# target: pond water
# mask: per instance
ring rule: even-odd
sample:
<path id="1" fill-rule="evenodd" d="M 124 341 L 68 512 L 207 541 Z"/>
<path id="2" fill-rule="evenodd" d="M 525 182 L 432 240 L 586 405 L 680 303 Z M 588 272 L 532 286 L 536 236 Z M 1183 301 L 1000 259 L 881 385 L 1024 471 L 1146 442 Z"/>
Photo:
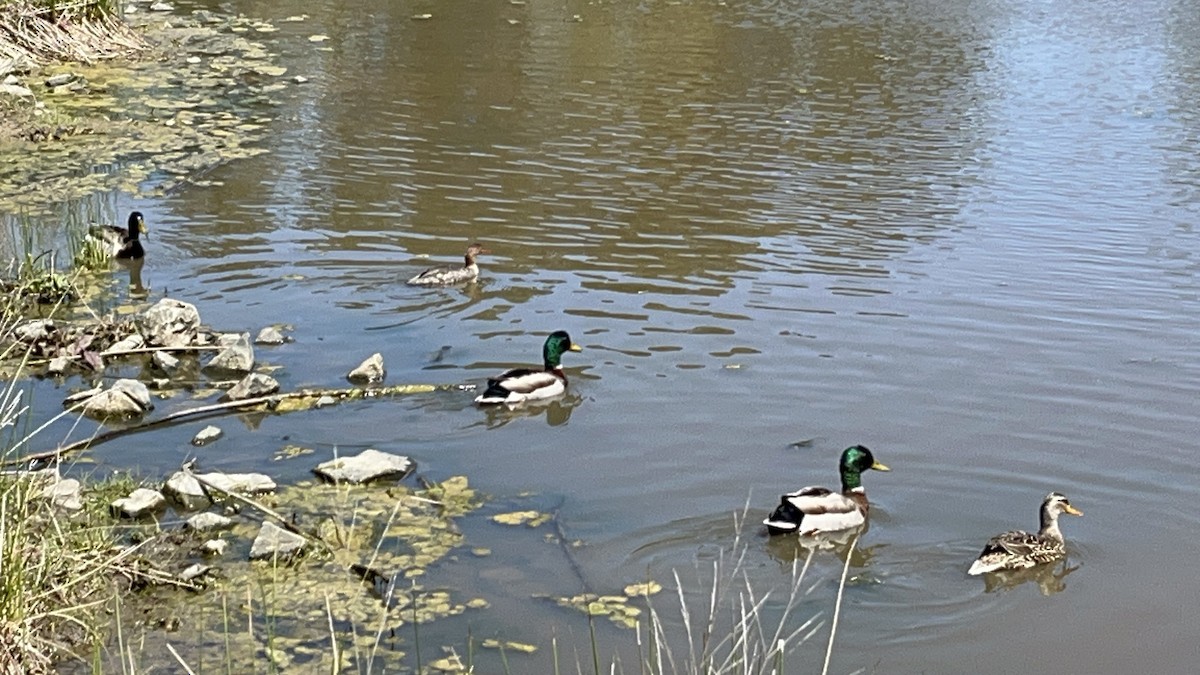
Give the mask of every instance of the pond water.
<path id="1" fill-rule="evenodd" d="M 218 183 L 118 205 L 145 211 L 152 234 L 143 279 L 156 292 L 197 303 L 207 323 L 230 329 L 292 324 L 295 343 L 258 352 L 284 386 L 343 386 L 345 372 L 376 350 L 386 357 L 389 382 L 474 383 L 511 364 L 537 363 L 544 335 L 565 328 L 585 350 L 566 357 L 571 393 L 556 404 L 518 413 L 479 411 L 460 390 L 224 425 L 228 437 L 200 453 L 206 469 L 264 470 L 285 481 L 307 478 L 308 461 L 272 462 L 287 442 L 316 448 L 318 458 L 367 446 L 409 454 L 434 479 L 462 473 L 503 506 L 531 491 L 542 508 L 557 508 L 583 578 L 598 591 L 704 564 L 733 538 L 732 514 L 747 504 L 754 524 L 791 488 L 835 483 L 838 452 L 862 442 L 894 471 L 865 476 L 874 519 L 853 559 L 832 668 L 835 673 L 1192 672 L 1200 626 L 1193 569 L 1200 479 L 1195 469 L 1200 333 L 1200 114 L 1200 23 L 1190 2 L 975 1 L 521 2 L 261 2 L 238 0 L 228 6 L 279 26 L 258 36 L 303 83 L 282 91 L 264 155 L 227 164 L 205 177 Z M 575 594 L 581 581 L 557 547 L 480 519 L 463 525 L 472 543 L 495 550 L 487 570 L 441 580 L 486 594 L 494 609 L 474 616 L 474 631 L 544 644 L 554 629 L 587 639 L 581 618 L 528 600 L 530 593 Z M 1063 523 L 1072 557 L 1070 574 L 995 592 L 964 572 L 986 537 L 1011 527 L 1035 528 L 1039 501 L 1050 490 L 1064 491 L 1086 515 Z M 104 445 L 90 455 L 99 464 L 159 475 L 179 466 L 200 423 Z M 794 549 L 749 528 L 748 568 L 754 588 L 785 593 Z M 488 246 L 479 283 L 431 291 L 402 282 L 433 262 L 455 262 L 472 240 Z M 802 612 L 829 611 L 841 560 L 826 553 L 814 563 L 821 584 Z M 824 633 L 792 660 L 820 663 Z M 516 665 L 518 672 L 543 671 L 545 651 Z M 58 402 L 48 382 L 38 396 Z"/>

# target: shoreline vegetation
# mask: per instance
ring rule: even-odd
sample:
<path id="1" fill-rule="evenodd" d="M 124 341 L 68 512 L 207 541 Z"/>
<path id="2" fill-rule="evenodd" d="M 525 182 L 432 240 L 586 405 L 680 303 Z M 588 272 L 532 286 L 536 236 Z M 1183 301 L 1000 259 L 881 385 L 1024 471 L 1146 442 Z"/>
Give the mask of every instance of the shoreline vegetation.
<path id="1" fill-rule="evenodd" d="M 458 476 L 435 482 L 416 474 L 415 488 L 398 483 L 412 468 L 379 483 L 306 482 L 251 495 L 233 494 L 209 474 L 177 473 L 201 485 L 200 507 L 172 501 L 131 517 L 127 500 L 168 486 L 124 473 L 65 478 L 58 471 L 64 456 L 114 438 L 197 417 L 230 414 L 276 415 L 364 399 L 455 390 L 451 386 L 399 385 L 257 394 L 139 421 L 149 410 L 134 411 L 124 425 L 46 452 L 30 452 L 46 442 L 31 422 L 28 376 L 73 376 L 99 383 L 108 363 L 141 363 L 143 376 L 163 398 L 197 386 L 216 396 L 238 380 L 220 382 L 200 366 L 200 356 L 224 346 L 221 336 L 194 337 L 169 349 L 143 338 L 145 307 L 129 307 L 122 316 L 99 317 L 87 303 L 111 290 L 110 261 L 82 255 L 83 218 L 62 215 L 61 204 L 120 189 L 140 195 L 203 182 L 198 176 L 219 163 L 254 155 L 270 116 L 265 114 L 285 72 L 261 46 L 237 35 L 262 21 L 204 13 L 134 29 L 111 0 L 56 3 L 43 0 L 0 0 L 0 161 L 0 213 L 9 214 L 11 260 L 0 303 L 0 367 L 7 377 L 0 403 L 0 673 L 50 673 L 72 661 L 95 672 L 154 670 L 198 672 L 287 672 L 290 667 L 366 673 L 385 663 L 419 672 L 475 672 L 486 649 L 491 670 L 736 675 L 795 672 L 784 659 L 828 626 L 824 671 L 828 670 L 853 542 L 848 549 L 831 621 L 795 617 L 809 591 L 812 551 L 795 556 L 787 589 L 752 589 L 745 571 L 749 547 L 746 511 L 734 515 L 736 535 L 709 567 L 684 580 L 676 570 L 667 588 L 650 578 L 604 595 L 589 588 L 555 508 L 499 511 Z M 466 517 L 487 518 L 492 525 L 558 548 L 584 593 L 544 598 L 585 621 L 590 653 L 559 654 L 561 638 L 550 629 L 538 645 L 464 635 L 452 644 L 431 638 L 429 623 L 488 608 L 486 598 L 466 598 L 437 579 L 486 560 L 489 552 L 470 545 L 456 522 Z M 250 561 L 269 526 L 311 545 L 297 552 Z M 609 655 L 601 649 L 597 623 L 611 624 L 629 637 Z M 180 39 L 181 29 L 192 47 L 216 58 L 198 59 L 183 48 L 166 58 L 155 47 Z M 301 459 L 313 450 L 288 445 L 276 459 Z M 69 403 L 58 417 L 74 420 L 87 399 Z M 44 250 L 46 239 L 68 243 L 66 255 Z M 201 516 L 224 523 L 206 532 L 194 521 Z M 46 220 L 66 233 L 37 237 Z M 69 135 L 87 137 L 77 148 L 56 143 Z M 120 161 L 133 146 L 141 156 L 135 165 Z M 92 165 L 117 164 L 114 172 L 95 175 Z M 245 379 L 261 376 L 250 362 Z"/>
<path id="2" fill-rule="evenodd" d="M 56 118 L 55 110 L 46 107 L 24 83 L 23 77 L 51 64 L 70 62 L 89 64 L 107 60 L 135 58 L 149 50 L 150 45 L 121 18 L 116 0 L 82 0 L 63 2 L 48 0 L 0 0 L 0 133 L 0 139 L 15 138 L 36 141 L 67 134 L 66 129 L 45 130 L 42 118 Z"/>
<path id="3" fill-rule="evenodd" d="M 33 65 L 62 61 L 92 63 L 101 60 L 132 56 L 147 49 L 149 45 L 123 21 L 116 0 L 77 0 L 62 2 L 50 0 L 0 0 L 0 58 Z"/>

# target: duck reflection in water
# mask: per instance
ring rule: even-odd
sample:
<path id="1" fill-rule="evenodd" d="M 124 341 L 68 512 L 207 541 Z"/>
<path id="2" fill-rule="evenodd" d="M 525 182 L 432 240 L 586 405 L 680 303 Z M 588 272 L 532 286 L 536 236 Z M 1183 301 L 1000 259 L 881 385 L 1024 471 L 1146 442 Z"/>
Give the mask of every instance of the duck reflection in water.
<path id="1" fill-rule="evenodd" d="M 135 258 L 131 259 L 119 259 L 118 264 L 126 269 L 128 273 L 129 283 L 129 294 L 134 297 L 145 297 L 149 295 L 150 289 L 143 284 L 142 277 L 142 272 L 145 262 L 145 258 Z"/>
<path id="2" fill-rule="evenodd" d="M 544 416 L 547 425 L 553 427 L 562 426 L 568 422 L 574 409 L 580 405 L 583 399 L 579 394 L 569 392 L 559 397 L 551 399 L 528 401 L 518 406 L 494 406 L 483 409 L 486 414 L 485 424 L 488 429 L 500 428 L 518 419 Z"/>
<path id="3" fill-rule="evenodd" d="M 1041 595 L 1048 596 L 1056 594 L 1066 589 L 1065 578 L 1079 568 L 1080 565 L 1069 566 L 1068 560 L 1064 559 L 1058 563 L 1017 570 L 1004 570 L 987 573 L 984 577 L 986 593 L 1010 591 L 1029 582 L 1036 584 Z"/>
<path id="4" fill-rule="evenodd" d="M 830 552 L 844 563 L 849 555 L 851 567 L 862 568 L 869 567 L 881 545 L 862 546 L 862 539 L 870 528 L 869 522 L 859 527 L 836 531 L 790 536 L 772 536 L 767 539 L 767 554 L 789 570 L 796 560 L 803 562 L 810 554 L 816 555 L 826 552 Z"/>

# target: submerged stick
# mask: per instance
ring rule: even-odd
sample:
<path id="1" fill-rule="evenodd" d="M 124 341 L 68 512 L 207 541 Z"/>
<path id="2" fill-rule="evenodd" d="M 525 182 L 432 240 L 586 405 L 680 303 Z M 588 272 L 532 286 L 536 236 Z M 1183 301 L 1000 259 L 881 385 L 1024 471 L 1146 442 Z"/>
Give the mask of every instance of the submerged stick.
<path id="1" fill-rule="evenodd" d="M 336 389 L 309 389 L 207 405 L 175 412 L 132 426 L 107 431 L 54 449 L 17 458 L 0 460 L 0 466 L 26 464 L 30 462 L 56 459 L 76 451 L 95 446 L 119 437 L 202 418 L 240 412 L 284 413 L 312 409 L 320 399 L 326 397 L 335 399 L 335 403 L 372 398 L 390 397 L 455 389 L 456 385 L 406 384 L 385 387 Z"/>

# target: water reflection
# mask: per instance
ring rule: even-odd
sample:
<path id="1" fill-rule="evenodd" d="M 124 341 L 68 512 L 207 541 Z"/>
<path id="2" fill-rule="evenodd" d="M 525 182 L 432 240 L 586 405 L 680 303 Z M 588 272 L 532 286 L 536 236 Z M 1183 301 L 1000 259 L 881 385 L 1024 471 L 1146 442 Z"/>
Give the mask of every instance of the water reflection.
<path id="1" fill-rule="evenodd" d="M 517 405 L 496 405 L 481 407 L 487 418 L 483 423 L 488 429 L 500 428 L 520 419 L 544 417 L 547 426 L 555 427 L 565 425 L 569 420 L 574 409 L 580 406 L 584 398 L 578 394 L 569 391 L 558 398 L 526 401 Z"/>
<path id="2" fill-rule="evenodd" d="M 1032 583 L 1036 585 L 1042 596 L 1049 596 L 1062 592 L 1066 587 L 1066 577 L 1081 567 L 1081 565 L 1069 565 L 1069 560 L 1065 559 L 1057 563 L 1050 565 L 1042 565 L 1022 570 L 1005 570 L 989 573 L 984 576 L 985 592 L 990 593 L 1010 591 L 1026 583 Z"/>
<path id="3" fill-rule="evenodd" d="M 144 298 L 148 296 L 151 289 L 143 284 L 142 273 L 145 263 L 145 258 L 138 258 L 136 259 L 118 259 L 117 264 L 127 272 L 128 278 L 128 292 L 131 298 Z"/>
<path id="4" fill-rule="evenodd" d="M 810 535 L 784 535 L 767 537 L 766 552 L 772 559 L 780 563 L 781 569 L 790 570 L 794 562 L 798 560 L 802 562 L 811 553 L 818 555 L 830 553 L 845 564 L 848 558 L 852 568 L 868 568 L 884 544 L 879 543 L 863 546 L 862 539 L 870 529 L 869 522 L 861 527 Z"/>

